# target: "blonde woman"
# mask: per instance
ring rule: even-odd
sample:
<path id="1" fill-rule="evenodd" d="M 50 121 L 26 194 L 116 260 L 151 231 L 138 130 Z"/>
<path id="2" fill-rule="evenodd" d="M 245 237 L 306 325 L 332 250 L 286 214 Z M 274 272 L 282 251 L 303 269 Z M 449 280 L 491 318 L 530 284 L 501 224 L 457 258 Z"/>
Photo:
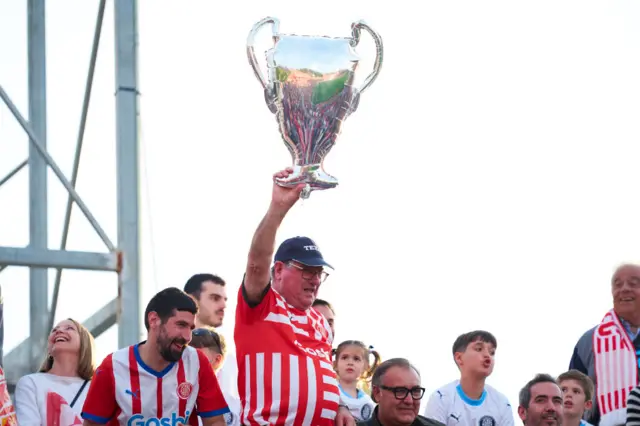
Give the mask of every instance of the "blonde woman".
<path id="1" fill-rule="evenodd" d="M 78 322 L 69 318 L 58 323 L 51 332 L 48 339 L 48 352 L 39 372 L 22 377 L 17 383 L 15 393 L 15 404 L 19 426 L 69 426 L 83 424 L 80 415 L 95 368 L 94 353 L 94 339 L 90 332 Z"/>

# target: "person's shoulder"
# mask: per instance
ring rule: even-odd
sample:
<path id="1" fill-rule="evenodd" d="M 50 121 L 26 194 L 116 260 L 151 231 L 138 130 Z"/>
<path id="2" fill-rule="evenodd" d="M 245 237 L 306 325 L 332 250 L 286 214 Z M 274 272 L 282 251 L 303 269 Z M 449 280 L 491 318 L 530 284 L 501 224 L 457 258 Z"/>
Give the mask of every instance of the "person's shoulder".
<path id="1" fill-rule="evenodd" d="M 420 415 L 418 415 L 415 422 L 414 423 L 415 425 L 417 421 L 418 423 L 416 424 L 431 426 L 444 426 L 444 424 L 443 423 L 433 419 Z"/>
<path id="2" fill-rule="evenodd" d="M 485 384 L 485 390 L 490 397 L 496 401 L 505 403 L 508 405 L 510 405 L 509 401 L 505 394 L 501 392 L 491 385 Z"/>
<path id="3" fill-rule="evenodd" d="M 444 399 L 449 397 L 455 393 L 459 382 L 459 380 L 455 380 L 439 387 L 431 393 L 431 397 L 439 397 L 440 399 Z"/>
<path id="4" fill-rule="evenodd" d="M 586 340 L 590 343 L 591 343 L 593 339 L 593 335 L 597 326 L 598 325 L 596 325 L 585 331 L 578 340 L 579 343 L 584 341 Z"/>

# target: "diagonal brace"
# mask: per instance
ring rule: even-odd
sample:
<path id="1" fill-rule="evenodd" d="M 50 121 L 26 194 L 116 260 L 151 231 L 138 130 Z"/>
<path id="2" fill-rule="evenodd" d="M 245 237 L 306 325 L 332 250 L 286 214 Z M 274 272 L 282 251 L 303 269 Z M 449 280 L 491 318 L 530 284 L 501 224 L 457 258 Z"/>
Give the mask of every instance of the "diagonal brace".
<path id="1" fill-rule="evenodd" d="M 42 145 L 39 139 L 25 119 L 22 116 L 0 84 L 0 97 L 5 103 L 18 122 L 27 134 L 34 145 L 45 161 L 50 167 L 83 213 L 98 235 L 102 240 L 110 251 L 116 251 L 115 247 L 81 198 L 67 179 L 57 164 Z"/>

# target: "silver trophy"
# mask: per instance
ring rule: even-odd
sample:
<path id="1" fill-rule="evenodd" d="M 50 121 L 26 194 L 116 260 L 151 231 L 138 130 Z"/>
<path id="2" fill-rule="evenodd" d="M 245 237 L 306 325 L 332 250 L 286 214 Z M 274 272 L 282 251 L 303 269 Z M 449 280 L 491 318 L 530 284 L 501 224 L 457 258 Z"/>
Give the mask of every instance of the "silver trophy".
<path id="1" fill-rule="evenodd" d="M 279 34 L 279 22 L 276 18 L 268 17 L 255 24 L 247 38 L 247 56 L 256 76 L 264 88 L 264 96 L 269 109 L 276 115 L 281 135 L 292 156 L 294 173 L 287 178 L 276 180 L 279 185 L 292 188 L 302 183 L 306 184 L 300 198 L 308 198 L 311 191 L 332 188 L 338 185 L 338 180 L 324 171 L 323 160 L 335 144 L 344 120 L 356 110 L 361 94 L 374 82 L 380 71 L 383 58 L 383 46 L 381 37 L 363 21 L 352 23 L 352 37 L 346 38 L 319 37 Z M 374 38 L 377 52 L 373 71 L 365 80 L 360 88 L 353 88 L 354 75 L 360 59 L 354 49 L 358 45 L 363 28 Z M 259 30 L 266 24 L 271 24 L 274 47 L 266 52 L 268 79 L 262 75 L 254 51 L 254 39 Z"/>

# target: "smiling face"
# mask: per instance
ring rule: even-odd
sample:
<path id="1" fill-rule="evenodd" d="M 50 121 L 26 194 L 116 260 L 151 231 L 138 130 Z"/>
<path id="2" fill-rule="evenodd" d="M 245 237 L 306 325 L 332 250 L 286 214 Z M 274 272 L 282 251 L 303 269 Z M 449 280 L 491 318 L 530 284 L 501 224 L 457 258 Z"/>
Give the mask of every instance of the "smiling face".
<path id="1" fill-rule="evenodd" d="M 324 267 L 314 267 L 305 265 L 295 261 L 290 261 L 286 263 L 280 262 L 276 262 L 274 266 L 274 289 L 283 296 L 287 303 L 300 310 L 306 310 L 311 307 L 317 296 L 322 280 L 321 276 L 324 271 Z"/>
<path id="2" fill-rule="evenodd" d="M 184 350 L 191 340 L 192 335 L 192 331 L 195 327 L 195 315 L 187 311 L 175 311 L 174 314 L 163 323 L 156 312 L 149 312 L 150 336 L 154 335 L 158 351 L 162 357 L 168 362 L 177 362 L 181 357 Z"/>
<path id="3" fill-rule="evenodd" d="M 55 358 L 58 355 L 62 353 L 68 353 L 79 354 L 80 350 L 80 332 L 76 324 L 72 320 L 66 319 L 57 324 L 50 333 L 48 340 L 48 350 L 50 355 Z"/>
<path id="4" fill-rule="evenodd" d="M 617 269 L 612 278 L 612 291 L 614 311 L 622 318 L 630 322 L 635 326 L 640 326 L 637 322 L 640 317 L 640 266 L 636 265 L 623 265 Z"/>

